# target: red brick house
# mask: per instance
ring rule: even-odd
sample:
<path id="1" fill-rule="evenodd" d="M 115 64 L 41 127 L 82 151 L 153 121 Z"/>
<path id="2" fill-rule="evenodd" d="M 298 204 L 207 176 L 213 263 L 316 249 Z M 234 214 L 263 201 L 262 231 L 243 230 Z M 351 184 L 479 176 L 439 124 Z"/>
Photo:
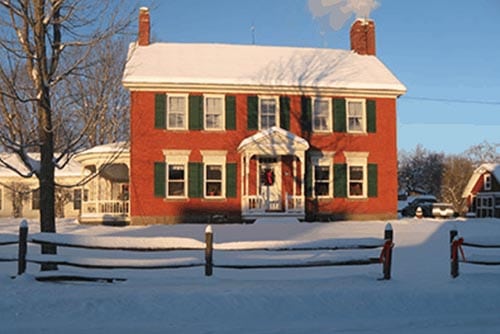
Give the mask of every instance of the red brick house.
<path id="1" fill-rule="evenodd" d="M 500 218 L 500 164 L 488 163 L 490 164 L 483 164 L 474 171 L 461 197 L 466 198 L 467 202 L 468 212 L 480 218 L 489 217 L 495 217 Z"/>
<path id="2" fill-rule="evenodd" d="M 351 50 L 320 49 L 247 45 L 150 43 L 149 11 L 142 7 L 139 16 L 139 41 L 132 45 L 123 80 L 124 85 L 131 92 L 130 211 L 132 224 L 223 221 L 231 222 L 250 221 L 260 217 L 284 216 L 310 220 L 356 219 L 381 219 L 397 217 L 397 195 L 396 99 L 407 90 L 375 55 L 375 29 L 373 21 L 357 20 L 351 28 Z"/>

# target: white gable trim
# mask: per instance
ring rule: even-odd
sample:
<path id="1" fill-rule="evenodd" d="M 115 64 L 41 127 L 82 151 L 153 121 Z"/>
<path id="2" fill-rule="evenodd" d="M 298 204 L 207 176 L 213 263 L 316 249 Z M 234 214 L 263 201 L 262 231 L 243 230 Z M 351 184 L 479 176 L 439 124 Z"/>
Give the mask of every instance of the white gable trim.
<path id="1" fill-rule="evenodd" d="M 271 128 L 261 131 L 243 140 L 238 147 L 238 152 L 244 152 L 251 156 L 252 154 L 259 155 L 268 155 L 272 156 L 281 155 L 294 155 L 300 152 L 304 152 L 309 149 L 309 143 L 304 139 L 278 127 L 271 127 Z"/>

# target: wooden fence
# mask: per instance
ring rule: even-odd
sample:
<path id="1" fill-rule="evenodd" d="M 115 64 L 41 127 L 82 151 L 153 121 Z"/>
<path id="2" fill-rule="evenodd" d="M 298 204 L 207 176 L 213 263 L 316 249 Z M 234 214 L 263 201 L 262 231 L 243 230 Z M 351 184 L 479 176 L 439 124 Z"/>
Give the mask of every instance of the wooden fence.
<path id="1" fill-rule="evenodd" d="M 9 245 L 17 243 L 19 249 L 17 258 L 5 258 L 0 261 L 18 261 L 18 275 L 22 275 L 26 270 L 27 263 L 95 269 L 166 269 L 196 267 L 205 267 L 205 276 L 212 276 L 214 268 L 241 269 L 293 268 L 382 264 L 383 278 L 388 281 L 391 277 L 393 238 L 393 231 L 391 225 L 387 223 L 383 238 L 339 239 L 328 239 L 313 241 L 282 240 L 278 241 L 252 241 L 215 243 L 213 230 L 210 225 L 205 229 L 205 242 L 190 238 L 124 237 L 86 236 L 70 234 L 50 233 L 37 233 L 28 235 L 28 225 L 23 221 L 20 226 L 18 240 L 14 240 L 12 235 L 0 235 L 0 245 Z M 105 250 L 142 252 L 166 252 L 193 251 L 204 252 L 204 256 L 183 256 L 167 258 L 115 259 L 86 257 L 82 258 L 53 254 L 28 254 L 28 244 L 34 244 L 38 245 L 49 244 L 59 247 L 66 247 Z M 232 261 L 226 258 L 214 259 L 218 252 L 243 252 L 256 251 L 269 253 L 279 252 L 336 251 L 338 250 L 352 250 L 348 255 L 334 260 L 290 260 L 269 262 L 265 261 L 242 262 L 236 258 Z M 109 282 L 118 279 L 114 278 L 64 275 L 55 272 L 37 276 L 37 280 L 104 280 Z M 356 256 L 356 250 L 376 249 L 381 248 L 380 257 L 364 257 Z"/>
<path id="2" fill-rule="evenodd" d="M 458 236 L 458 230 L 450 230 L 450 253 L 451 275 L 454 279 L 459 276 L 459 262 L 478 265 L 485 265 L 489 266 L 494 265 L 500 265 L 500 255 L 480 255 L 468 254 L 466 257 L 463 247 L 478 248 L 500 249 L 500 242 L 498 239 L 494 240 L 488 240 L 488 237 L 478 238 L 469 238 L 465 239 Z"/>

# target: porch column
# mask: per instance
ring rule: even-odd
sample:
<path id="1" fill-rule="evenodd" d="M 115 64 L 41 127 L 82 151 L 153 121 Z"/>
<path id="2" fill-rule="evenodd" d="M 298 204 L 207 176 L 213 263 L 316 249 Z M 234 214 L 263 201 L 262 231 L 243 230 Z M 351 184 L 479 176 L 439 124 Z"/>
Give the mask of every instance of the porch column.
<path id="1" fill-rule="evenodd" d="M 293 170 L 293 176 L 292 181 L 293 179 L 292 191 L 292 195 L 295 197 L 297 193 L 296 188 L 297 168 L 297 157 L 295 156 L 293 156 L 292 168 Z"/>

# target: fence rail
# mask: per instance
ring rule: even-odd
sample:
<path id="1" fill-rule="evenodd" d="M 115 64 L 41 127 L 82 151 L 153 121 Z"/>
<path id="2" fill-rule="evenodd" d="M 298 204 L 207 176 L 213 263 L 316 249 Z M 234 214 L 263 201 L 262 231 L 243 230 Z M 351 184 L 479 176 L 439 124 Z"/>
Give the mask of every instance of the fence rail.
<path id="1" fill-rule="evenodd" d="M 36 233 L 29 236 L 27 223 L 23 221 L 19 229 L 19 236 L 17 241 L 11 237 L 0 238 L 0 241 L 10 244 L 18 243 L 19 247 L 18 258 L 8 260 L 18 261 L 18 275 L 22 275 L 26 270 L 26 264 L 31 263 L 43 265 L 69 266 L 81 268 L 96 269 L 171 269 L 195 267 L 205 267 L 205 276 L 212 276 L 214 268 L 235 269 L 296 268 L 356 265 L 365 265 L 382 263 L 383 273 L 383 278 L 387 280 L 391 278 L 391 269 L 393 241 L 393 234 L 392 227 L 388 223 L 384 232 L 384 238 L 342 239 L 326 239 L 313 242 L 292 240 L 256 241 L 214 243 L 214 235 L 210 224 L 206 229 L 204 242 L 189 238 L 174 238 L 100 237 L 66 234 L 44 233 Z M 143 259 L 74 257 L 55 254 L 41 254 L 32 255 L 27 253 L 29 243 L 41 245 L 50 244 L 59 247 L 66 247 L 120 251 L 153 252 L 204 251 L 204 257 L 199 253 L 194 253 L 194 256 L 182 256 L 167 258 L 149 258 Z M 214 250 L 216 255 L 220 252 L 247 252 L 251 251 L 266 252 L 284 252 L 325 251 L 343 250 L 354 250 L 346 256 L 331 260 L 283 259 L 276 259 L 266 254 L 264 262 L 261 256 L 255 261 L 237 259 L 233 257 L 228 261 L 222 257 L 214 261 Z M 380 257 L 361 257 L 355 254 L 355 250 L 371 249 L 382 248 Z M 52 277 L 67 277 L 55 271 Z M 46 272 L 40 280 L 48 280 Z M 70 279 L 76 279 L 73 274 Z"/>
<path id="2" fill-rule="evenodd" d="M 450 252 L 451 274 L 453 278 L 459 277 L 459 263 L 466 263 L 470 264 L 491 266 L 500 265 L 500 255 L 473 255 L 475 254 L 465 256 L 465 253 L 463 247 L 482 248 L 487 248 L 491 249 L 493 248 L 500 249 L 500 240 L 486 237 L 480 239 L 468 238 L 467 240 L 458 236 L 458 230 L 450 230 Z"/>

